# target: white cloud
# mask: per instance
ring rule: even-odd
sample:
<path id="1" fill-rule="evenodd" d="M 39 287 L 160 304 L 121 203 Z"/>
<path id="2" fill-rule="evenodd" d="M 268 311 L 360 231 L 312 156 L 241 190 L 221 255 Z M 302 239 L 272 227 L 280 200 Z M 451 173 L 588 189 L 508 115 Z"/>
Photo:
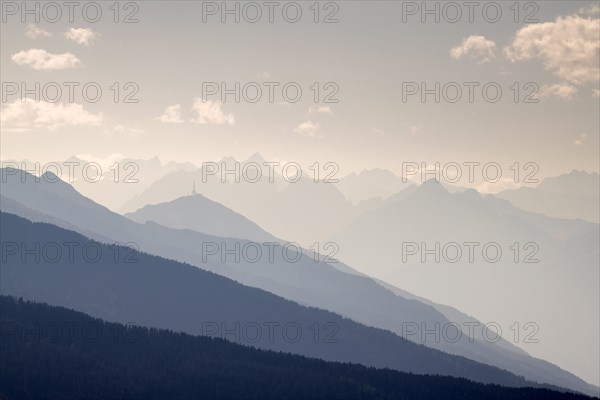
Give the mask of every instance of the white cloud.
<path id="1" fill-rule="evenodd" d="M 475 188 L 479 193 L 483 193 L 490 194 L 498 193 L 505 190 L 517 189 L 520 185 L 513 180 L 515 179 L 507 178 L 502 178 L 496 182 L 485 182 L 481 184 Z"/>
<path id="2" fill-rule="evenodd" d="M 516 34 L 509 46 L 505 47 L 504 52 L 508 59 L 514 62 L 519 61 L 539 60 L 543 63 L 544 68 L 565 82 L 576 85 L 588 82 L 598 82 L 600 74 L 600 68 L 597 54 L 600 50 L 600 42 L 598 38 L 600 34 L 600 19 L 585 18 L 579 15 L 564 16 L 558 16 L 555 21 L 529 25 L 520 29 Z"/>
<path id="3" fill-rule="evenodd" d="M 128 127 L 120 124 L 119 124 L 113 127 L 114 132 L 121 134 L 125 136 L 133 137 L 138 136 L 146 132 L 145 131 L 145 130 L 137 128 Z"/>
<path id="4" fill-rule="evenodd" d="M 415 135 L 422 129 L 422 125 L 418 124 L 416 125 L 412 125 L 410 128 L 410 134 Z"/>
<path id="5" fill-rule="evenodd" d="M 311 137 L 321 137 L 323 136 L 319 135 L 320 124 L 318 123 L 313 123 L 310 121 L 306 121 L 301 123 L 294 129 L 295 132 L 300 133 L 306 136 Z"/>
<path id="6" fill-rule="evenodd" d="M 309 115 L 313 113 L 317 113 L 333 115 L 333 112 L 329 106 L 321 106 L 316 108 L 314 107 L 309 107 L 308 114 L 309 112 Z"/>
<path id="7" fill-rule="evenodd" d="M 55 54 L 50 53 L 42 49 L 31 49 L 26 51 L 22 51 L 13 55 L 10 59 L 18 65 L 26 65 L 36 70 L 55 70 L 72 68 L 80 64 L 80 60 L 71 53 Z"/>
<path id="8" fill-rule="evenodd" d="M 376 127 L 372 127 L 370 132 L 373 134 L 381 136 L 385 135 L 385 131 Z"/>
<path id="9" fill-rule="evenodd" d="M 578 14 L 587 15 L 596 15 L 600 14 L 600 6 L 598 5 L 592 5 L 588 7 L 583 7 L 579 9 Z"/>
<path id="10" fill-rule="evenodd" d="M 198 113 L 197 117 L 191 120 L 191 122 L 202 125 L 207 124 L 216 125 L 227 124 L 231 126 L 235 124 L 235 117 L 233 113 L 225 114 L 222 109 L 222 103 L 218 102 L 214 102 L 209 100 L 205 102 L 201 98 L 196 98 L 191 109 Z"/>
<path id="11" fill-rule="evenodd" d="M 586 133 L 580 133 L 574 141 L 574 145 L 579 146 L 581 145 L 587 140 L 588 136 Z"/>
<path id="12" fill-rule="evenodd" d="M 567 101 L 571 101 L 577 92 L 577 89 L 571 85 L 567 84 L 553 84 L 551 85 L 545 85 L 541 87 L 539 93 L 539 97 L 542 98 L 554 97 Z"/>
<path id="13" fill-rule="evenodd" d="M 483 36 L 475 35 L 471 35 L 471 36 L 464 38 L 461 44 L 455 47 L 450 50 L 450 56 L 455 59 L 459 59 L 463 57 L 468 57 L 476 60 L 480 64 L 485 63 L 496 57 L 496 46 L 495 42 L 487 39 Z"/>
<path id="14" fill-rule="evenodd" d="M 97 126 L 101 125 L 103 117 L 101 113 L 95 114 L 84 109 L 82 105 L 73 103 L 67 104 L 43 102 L 37 102 L 30 98 L 25 98 L 25 103 L 18 99 L 2 108 L 2 113 L 0 117 L 0 123 L 3 129 L 7 131 L 21 132 L 33 130 L 44 130 L 55 131 L 60 128 L 66 126 Z"/>
<path id="15" fill-rule="evenodd" d="M 181 104 L 176 104 L 166 108 L 162 115 L 156 118 L 163 123 L 175 123 L 179 124 L 184 122 L 184 121 L 181 115 Z"/>
<path id="16" fill-rule="evenodd" d="M 498 73 L 499 76 L 508 76 L 512 75 L 512 71 L 511 71 L 505 67 L 501 67 Z"/>
<path id="17" fill-rule="evenodd" d="M 97 36 L 97 33 L 88 28 L 70 28 L 64 35 L 66 38 L 72 40 L 81 45 L 89 46 Z"/>
<path id="18" fill-rule="evenodd" d="M 119 153 L 113 153 L 103 158 L 97 157 L 90 154 L 79 154 L 75 155 L 75 157 L 89 163 L 93 162 L 99 164 L 104 171 L 109 170 L 110 166 L 114 165 L 116 162 L 120 162 L 126 158 L 123 154 Z"/>
<path id="19" fill-rule="evenodd" d="M 40 28 L 33 24 L 28 24 L 25 33 L 26 36 L 33 39 L 38 38 L 44 37 L 48 37 L 52 36 L 51 33 L 45 30 Z"/>

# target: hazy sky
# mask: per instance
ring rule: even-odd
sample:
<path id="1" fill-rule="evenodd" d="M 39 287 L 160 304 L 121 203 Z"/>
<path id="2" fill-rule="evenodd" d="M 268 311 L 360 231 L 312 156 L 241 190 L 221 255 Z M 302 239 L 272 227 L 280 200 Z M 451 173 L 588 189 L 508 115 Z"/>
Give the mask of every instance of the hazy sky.
<path id="1" fill-rule="evenodd" d="M 267 7 L 260 1 L 262 16 L 255 24 L 244 20 L 255 17 L 256 9 L 239 3 L 241 18 L 237 24 L 231 14 L 223 24 L 220 13 L 209 15 L 211 3 L 146 1 L 120 9 L 118 24 L 108 2 L 102 2 L 102 15 L 98 22 L 86 22 L 80 7 L 74 10 L 74 22 L 69 22 L 67 8 L 58 22 L 49 22 L 56 10 L 43 10 L 39 23 L 29 14 L 23 24 L 20 13 L 3 1 L 1 52 L 2 87 L 2 157 L 45 161 L 62 160 L 72 155 L 149 158 L 158 155 L 162 161 L 190 161 L 197 164 L 229 155 L 243 159 L 258 151 L 268 160 L 293 160 L 307 166 L 316 161 L 337 161 L 343 173 L 382 166 L 400 174 L 402 162 L 497 162 L 505 168 L 516 162 L 537 162 L 541 178 L 580 169 L 597 172 L 599 168 L 599 26 L 597 2 L 564 1 L 522 2 L 516 24 L 513 2 L 499 2 L 503 16 L 493 24 L 496 8 L 480 3 L 473 11 L 473 22 L 469 22 L 469 8 L 461 6 L 462 18 L 452 23 L 457 10 L 440 6 L 440 23 L 434 21 L 435 15 L 413 15 L 409 2 L 345 1 L 320 4 L 317 24 L 312 1 L 301 3 L 302 16 L 297 24 L 285 21 L 295 17 L 295 7 L 277 3 L 270 23 Z M 223 105 L 219 95 L 206 97 L 211 102 L 202 102 L 203 82 L 225 82 L 229 88 L 255 81 L 262 89 L 262 98 L 255 104 L 229 95 Z M 20 93 L 13 94 L 9 82 L 44 85 L 53 81 L 63 88 L 62 96 L 57 103 L 20 101 Z M 434 101 L 433 93 L 422 104 L 419 93 L 403 100 L 403 82 L 447 85 L 447 96 L 454 97 L 456 85 L 463 89 L 463 98 L 456 103 Z M 81 86 L 96 81 L 102 90 L 102 98 L 94 104 L 83 98 Z M 281 87 L 293 81 L 303 90 L 299 102 L 286 104 Z M 492 81 L 503 90 L 501 99 L 494 104 L 483 99 L 482 86 Z M 123 97 L 138 86 L 137 104 L 123 103 Z M 73 103 L 69 103 L 66 82 L 78 82 Z M 473 104 L 468 101 L 469 90 L 464 82 L 476 82 Z M 119 82 L 121 99 L 115 104 L 111 84 Z M 527 95 L 537 89 L 538 104 L 523 103 Z M 324 103 L 325 96 L 336 90 L 337 103 Z M 319 82 L 319 102 L 314 102 L 313 82 Z M 139 23 L 122 23 L 123 18 L 132 13 Z M 264 82 L 275 82 L 273 101 Z M 541 23 L 523 24 L 528 15 Z M 46 100 L 52 100 L 54 89 L 49 85 Z M 86 9 L 88 19 L 94 18 L 94 7 Z M 338 23 L 322 23 L 330 14 Z M 519 103 L 514 102 L 516 83 L 519 88 Z M 254 97 L 254 87 L 248 86 L 248 96 Z M 292 86 L 288 99 L 296 95 Z"/>

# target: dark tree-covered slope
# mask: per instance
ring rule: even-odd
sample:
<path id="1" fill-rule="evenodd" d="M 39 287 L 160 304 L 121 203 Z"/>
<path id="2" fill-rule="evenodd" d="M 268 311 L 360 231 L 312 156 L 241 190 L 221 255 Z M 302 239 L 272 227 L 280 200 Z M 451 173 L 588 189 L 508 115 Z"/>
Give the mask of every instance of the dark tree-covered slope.
<path id="1" fill-rule="evenodd" d="M 169 331 L 109 323 L 72 310 L 0 295 L 1 334 L 0 383 L 0 399 L 238 399 L 249 398 L 272 399 L 445 399 L 503 399 L 520 400 L 584 399 L 588 397 L 535 388 L 510 388 L 475 383 L 464 379 L 403 373 L 386 369 L 375 369 L 353 364 L 328 362 L 287 354 L 254 349 L 218 339 L 199 337 Z"/>

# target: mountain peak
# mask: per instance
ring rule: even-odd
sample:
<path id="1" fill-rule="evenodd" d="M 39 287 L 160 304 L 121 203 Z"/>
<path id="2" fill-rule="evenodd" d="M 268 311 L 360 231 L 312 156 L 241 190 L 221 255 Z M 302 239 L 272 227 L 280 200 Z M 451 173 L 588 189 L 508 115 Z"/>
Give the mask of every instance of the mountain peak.
<path id="1" fill-rule="evenodd" d="M 82 163 L 84 162 L 84 160 L 74 155 L 72 155 L 64 161 L 65 163 L 69 162 L 71 163 L 75 162 Z"/>
<path id="2" fill-rule="evenodd" d="M 62 179 L 58 176 L 54 173 L 50 171 L 47 171 L 39 178 L 43 181 L 52 183 L 57 182 Z"/>
<path id="3" fill-rule="evenodd" d="M 475 189 L 471 188 L 468 189 L 461 193 L 465 198 L 474 199 L 481 199 L 482 197 L 480 193 Z"/>
<path id="4" fill-rule="evenodd" d="M 265 160 L 260 153 L 256 152 L 250 157 L 248 159 L 243 162 L 245 163 L 254 162 L 260 164 L 258 165 L 262 165 L 265 161 Z"/>
<path id="5" fill-rule="evenodd" d="M 146 161 L 147 163 L 155 165 L 159 167 L 160 167 L 163 165 L 158 156 L 154 156 Z"/>
<path id="6" fill-rule="evenodd" d="M 442 184 L 434 179 L 429 179 L 420 185 L 416 187 L 416 188 L 409 197 L 416 199 L 417 202 L 427 202 L 432 201 L 437 202 L 441 200 L 446 199 L 450 194 Z"/>
<path id="7" fill-rule="evenodd" d="M 220 164 L 225 163 L 226 165 L 233 164 L 239 162 L 234 157 L 230 156 L 224 156 L 217 162 Z"/>
<path id="8" fill-rule="evenodd" d="M 569 195 L 591 196 L 596 197 L 599 195 L 600 187 L 600 181 L 597 173 L 590 173 L 585 171 L 573 170 L 569 173 L 554 177 L 548 177 L 541 181 L 537 188 L 541 190 Z"/>
<path id="9" fill-rule="evenodd" d="M 247 218 L 223 205 L 200 194 L 193 194 L 180 197 L 171 201 L 157 204 L 147 205 L 133 213 L 127 213 L 126 217 L 140 223 L 145 223 L 149 221 L 153 221 L 163 226 L 176 229 L 188 229 L 215 236 L 261 241 L 273 241 L 274 237 Z"/>
<path id="10" fill-rule="evenodd" d="M 444 188 L 442 184 L 433 178 L 426 181 L 419 186 L 416 193 L 437 194 L 448 194 L 448 191 Z"/>

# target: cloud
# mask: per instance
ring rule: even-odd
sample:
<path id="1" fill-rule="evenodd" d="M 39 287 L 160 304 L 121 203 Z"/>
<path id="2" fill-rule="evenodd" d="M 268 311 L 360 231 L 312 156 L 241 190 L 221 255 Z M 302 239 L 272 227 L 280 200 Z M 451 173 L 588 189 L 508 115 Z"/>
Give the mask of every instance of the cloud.
<path id="1" fill-rule="evenodd" d="M 513 62 L 520 61 L 540 60 L 543 64 L 544 68 L 565 82 L 575 85 L 579 85 L 586 82 L 598 82 L 600 73 L 599 59 L 600 43 L 598 39 L 600 32 L 600 19 L 585 18 L 577 14 L 564 17 L 558 16 L 555 21 L 529 25 L 518 30 L 510 45 L 505 47 L 504 52 L 507 58 Z"/>
<path id="2" fill-rule="evenodd" d="M 479 193 L 492 194 L 498 193 L 507 190 L 516 189 L 521 186 L 513 180 L 515 179 L 509 178 L 502 178 L 496 182 L 490 182 L 486 181 L 475 188 Z"/>
<path id="3" fill-rule="evenodd" d="M 74 103 L 68 104 L 42 102 L 36 102 L 30 98 L 25 98 L 25 103 L 18 99 L 2 108 L 2 113 L 0 117 L 0 124 L 4 130 L 8 131 L 19 132 L 34 130 L 42 130 L 55 131 L 64 126 L 97 126 L 101 125 L 103 117 L 101 113 L 94 114 L 84 109 L 82 105 Z"/>
<path id="4" fill-rule="evenodd" d="M 499 71 L 498 74 L 500 76 L 508 76 L 512 75 L 512 71 L 503 66 L 502 66 Z"/>
<path id="5" fill-rule="evenodd" d="M 416 125 L 412 125 L 410 128 L 410 133 L 411 135 L 415 135 L 422 129 L 422 125 L 418 124 Z"/>
<path id="6" fill-rule="evenodd" d="M 373 134 L 380 136 L 381 136 L 385 135 L 385 131 L 376 127 L 372 127 L 370 132 Z"/>
<path id="7" fill-rule="evenodd" d="M 333 112 L 329 106 L 321 106 L 317 108 L 313 107 L 309 107 L 308 114 L 309 112 L 309 115 L 313 113 L 317 113 L 333 115 Z"/>
<path id="8" fill-rule="evenodd" d="M 196 98 L 191 109 L 198 113 L 197 117 L 190 121 L 194 123 L 204 125 L 206 124 L 217 125 L 227 124 L 231 126 L 235 125 L 235 117 L 233 113 L 225 114 L 222 110 L 222 103 L 214 102 L 209 100 L 205 102 L 200 98 Z"/>
<path id="9" fill-rule="evenodd" d="M 318 123 L 313 123 L 310 121 L 306 121 L 301 123 L 294 129 L 295 132 L 300 133 L 306 136 L 311 137 L 321 137 L 323 136 L 319 135 L 320 124 Z"/>
<path id="10" fill-rule="evenodd" d="M 477 60 L 478 64 L 482 64 L 488 62 L 496 57 L 496 46 L 495 42 L 487 39 L 483 36 L 475 35 L 471 35 L 471 36 L 464 38 L 462 42 L 459 46 L 455 47 L 450 50 L 450 56 L 455 59 L 459 59 L 463 57 L 468 57 Z"/>
<path id="11" fill-rule="evenodd" d="M 103 170 L 109 170 L 111 166 L 115 164 L 116 162 L 120 162 L 126 158 L 123 154 L 119 153 L 113 153 L 103 158 L 97 157 L 90 154 L 79 154 L 75 155 L 75 157 L 86 162 L 91 163 L 93 162 L 99 164 Z"/>
<path id="12" fill-rule="evenodd" d="M 55 54 L 50 53 L 42 49 L 31 49 L 26 51 L 22 51 L 13 55 L 10 59 L 18 65 L 26 65 L 36 70 L 56 70 L 72 68 L 80 64 L 80 60 L 71 53 Z"/>
<path id="13" fill-rule="evenodd" d="M 567 101 L 571 101 L 577 92 L 577 89 L 571 85 L 567 84 L 554 84 L 552 85 L 545 85 L 541 87 L 539 93 L 539 97 L 542 98 L 554 97 Z"/>
<path id="14" fill-rule="evenodd" d="M 166 108 L 162 115 L 156 118 L 163 123 L 174 123 L 179 124 L 184 122 L 184 121 L 181 115 L 181 104 L 176 104 Z"/>
<path id="15" fill-rule="evenodd" d="M 145 133 L 145 130 L 136 128 L 129 127 L 119 124 L 115 126 L 114 125 L 113 131 L 117 133 L 121 134 L 124 136 L 132 137 L 139 136 L 144 133 Z"/>
<path id="16" fill-rule="evenodd" d="M 579 146 L 581 145 L 587 140 L 588 136 L 586 133 L 580 133 L 574 141 L 574 145 Z"/>
<path id="17" fill-rule="evenodd" d="M 79 44 L 88 46 L 92 44 L 93 40 L 97 37 L 97 33 L 88 28 L 70 28 L 64 35 L 66 38 L 74 41 Z"/>
<path id="18" fill-rule="evenodd" d="M 588 7 L 583 7 L 579 9 L 578 14 L 585 15 L 596 15 L 600 14 L 600 6 L 598 5 L 591 5 Z"/>
<path id="19" fill-rule="evenodd" d="M 33 24 L 28 24 L 25 33 L 26 36 L 33 39 L 38 38 L 45 37 L 49 37 L 53 35 L 49 32 L 45 30 L 40 28 Z"/>

